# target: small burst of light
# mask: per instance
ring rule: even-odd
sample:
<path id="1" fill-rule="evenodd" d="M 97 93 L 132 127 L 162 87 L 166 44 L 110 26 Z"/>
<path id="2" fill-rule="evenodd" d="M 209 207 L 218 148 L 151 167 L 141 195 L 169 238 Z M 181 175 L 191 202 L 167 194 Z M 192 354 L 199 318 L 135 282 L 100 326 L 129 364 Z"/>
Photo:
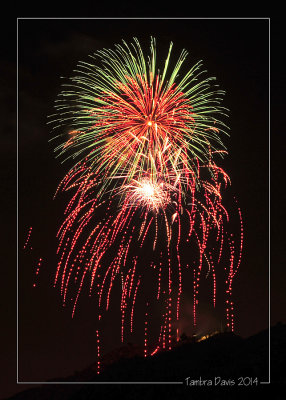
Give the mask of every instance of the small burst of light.
<path id="1" fill-rule="evenodd" d="M 161 209 L 165 209 L 170 202 L 170 196 L 169 191 L 167 187 L 164 183 L 157 180 L 153 180 L 150 178 L 144 178 L 139 180 L 134 180 L 129 184 L 124 186 L 124 190 L 127 195 L 127 204 L 130 206 L 134 206 L 145 207 L 149 210 L 152 210 L 157 212 Z"/>

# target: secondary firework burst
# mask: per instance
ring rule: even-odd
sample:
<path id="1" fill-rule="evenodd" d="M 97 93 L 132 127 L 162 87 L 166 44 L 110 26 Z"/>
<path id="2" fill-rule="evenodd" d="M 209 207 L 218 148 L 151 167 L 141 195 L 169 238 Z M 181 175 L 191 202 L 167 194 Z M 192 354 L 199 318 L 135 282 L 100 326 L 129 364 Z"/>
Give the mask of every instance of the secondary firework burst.
<path id="1" fill-rule="evenodd" d="M 163 182 L 153 181 L 149 178 L 142 179 L 138 181 L 136 180 L 131 181 L 131 183 L 123 186 L 123 190 L 126 194 L 126 198 L 128 199 L 126 203 L 131 207 L 140 207 L 145 208 L 149 211 L 153 210 L 157 212 L 161 209 L 163 209 L 169 204 L 170 200 L 168 193 L 164 186 L 166 186 Z"/>
<path id="2" fill-rule="evenodd" d="M 121 281 L 122 341 L 127 323 L 132 333 L 135 304 L 139 291 L 149 307 L 154 299 L 164 305 L 157 347 L 151 351 L 147 343 L 148 312 L 144 313 L 146 320 L 144 341 L 146 355 L 163 348 L 171 348 L 173 326 L 179 318 L 184 272 L 191 269 L 194 302 L 193 311 L 195 325 L 201 277 L 205 267 L 213 280 L 213 303 L 216 304 L 216 271 L 224 252 L 229 255 L 229 266 L 223 268 L 226 282 L 226 320 L 229 327 L 234 330 L 234 309 L 231 297 L 233 281 L 241 260 L 243 233 L 240 208 L 238 212 L 241 229 L 238 241 L 226 228 L 230 217 L 223 204 L 223 191 L 230 182 L 228 175 L 215 162 L 216 157 L 222 157 L 226 152 L 221 136 L 227 133 L 227 127 L 222 120 L 228 111 L 220 105 L 223 93 L 215 84 L 213 76 L 205 78 L 201 60 L 184 73 L 183 68 L 187 53 L 184 49 L 175 63 L 171 62 L 172 42 L 162 67 L 158 68 L 155 39 L 151 38 L 150 55 L 146 57 L 137 39 L 129 45 L 124 42 L 113 49 L 104 49 L 92 55 L 89 62 L 81 62 L 55 102 L 56 112 L 51 119 L 55 130 L 67 127 L 69 134 L 60 133 L 56 137 L 59 142 L 56 151 L 58 156 L 74 160 L 74 164 L 60 184 L 58 190 L 72 190 L 73 194 L 66 208 L 66 217 L 59 231 L 59 260 L 55 282 L 60 284 L 64 302 L 67 301 L 70 286 L 76 287 L 77 292 L 73 309 L 74 313 L 85 278 L 90 278 L 90 292 L 98 296 L 98 312 L 101 318 L 104 309 L 108 309 L 112 288 L 116 279 Z M 151 280 L 157 284 L 152 299 L 146 298 L 144 288 Z M 194 259 L 184 265 L 181 252 L 189 245 Z M 146 259 L 151 267 L 146 270 Z"/>

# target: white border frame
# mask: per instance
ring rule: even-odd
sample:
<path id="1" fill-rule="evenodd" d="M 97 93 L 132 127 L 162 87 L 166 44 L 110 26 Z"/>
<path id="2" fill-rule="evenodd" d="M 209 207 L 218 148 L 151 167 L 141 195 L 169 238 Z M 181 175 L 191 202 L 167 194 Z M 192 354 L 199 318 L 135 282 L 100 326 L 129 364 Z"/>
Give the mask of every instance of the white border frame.
<path id="1" fill-rule="evenodd" d="M 268 381 L 264 382 L 258 382 L 261 384 L 271 384 L 270 375 L 271 370 L 270 365 L 271 356 L 270 335 L 271 312 L 270 289 L 271 278 L 270 269 L 271 271 L 270 264 L 270 17 L 232 17 L 226 18 L 204 17 L 184 18 L 176 17 L 172 18 L 164 17 L 118 17 L 78 18 L 60 17 L 41 17 L 37 18 L 29 17 L 17 17 L 17 117 L 16 121 L 17 125 L 17 151 L 16 149 L 17 157 L 17 180 L 16 178 L 17 186 L 17 235 L 17 315 L 17 384 L 35 384 L 40 385 L 55 384 L 60 385 L 67 384 L 72 385 L 76 384 L 80 385 L 113 384 L 184 384 L 184 382 L 106 382 L 38 382 L 25 382 L 19 381 L 19 325 L 19 286 L 18 281 L 19 261 L 18 252 L 19 254 L 18 225 L 19 210 L 18 205 L 19 198 L 18 185 L 19 157 L 18 150 L 18 135 L 19 131 L 18 124 L 18 109 L 19 105 L 18 98 L 19 78 L 18 71 L 18 63 L 19 51 L 18 44 L 19 32 L 18 21 L 21 20 L 94 20 L 98 19 L 101 20 L 190 20 L 194 19 L 198 20 L 202 19 L 211 20 L 269 20 L 269 46 L 268 50 L 269 56 L 269 108 L 268 112 L 269 124 L 269 162 L 268 166 L 269 172 L 269 215 L 268 219 L 269 227 L 269 242 L 268 246 L 269 254 L 269 265 L 268 269 L 269 289 L 269 296 L 268 301 L 269 313 L 268 318 L 269 325 L 268 329 L 269 335 L 269 344 L 268 342 L 269 350 Z"/>

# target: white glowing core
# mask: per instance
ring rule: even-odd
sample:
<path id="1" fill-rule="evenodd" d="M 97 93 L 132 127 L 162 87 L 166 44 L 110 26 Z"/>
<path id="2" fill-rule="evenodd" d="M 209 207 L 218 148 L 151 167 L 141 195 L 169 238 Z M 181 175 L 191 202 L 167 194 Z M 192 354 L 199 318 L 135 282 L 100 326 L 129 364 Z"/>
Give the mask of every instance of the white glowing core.
<path id="1" fill-rule="evenodd" d="M 155 192 L 154 189 L 154 187 L 149 183 L 144 183 L 141 188 L 142 192 L 143 195 L 147 197 L 153 197 Z"/>

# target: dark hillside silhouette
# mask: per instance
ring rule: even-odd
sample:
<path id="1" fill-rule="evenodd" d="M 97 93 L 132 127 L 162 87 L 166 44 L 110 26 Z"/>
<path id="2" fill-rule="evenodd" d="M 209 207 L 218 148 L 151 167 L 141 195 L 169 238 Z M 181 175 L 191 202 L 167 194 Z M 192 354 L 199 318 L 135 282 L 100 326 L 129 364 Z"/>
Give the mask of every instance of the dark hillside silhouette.
<path id="1" fill-rule="evenodd" d="M 107 398 L 112 395 L 126 399 L 141 398 L 198 398 L 202 399 L 213 398 L 249 399 L 260 398 L 262 394 L 270 393 L 266 398 L 277 399 L 286 399 L 286 394 L 285 390 L 286 376 L 285 362 L 286 358 L 286 325 L 279 324 L 271 328 L 271 385 L 249 385 L 245 387 L 236 385 L 240 377 L 257 378 L 259 382 L 268 380 L 268 329 L 245 340 L 231 333 L 220 333 L 199 342 L 194 342 L 186 337 L 171 351 L 162 352 L 150 357 L 144 358 L 139 355 L 142 349 L 130 344 L 115 351 L 104 357 L 102 362 L 105 366 L 100 375 L 96 374 L 96 362 L 84 370 L 66 378 L 57 378 L 52 381 L 87 382 L 118 382 L 122 381 L 141 382 L 183 382 L 183 384 L 173 385 L 114 385 L 97 384 L 87 385 L 46 385 L 29 389 L 10 397 L 11 400 L 61 400 Z M 198 384 L 187 387 L 186 380 L 189 376 L 188 382 L 196 380 L 211 380 L 214 384 L 208 387 Z M 221 379 L 225 381 L 232 380 L 236 382 L 233 387 L 214 385 L 215 378 L 217 382 Z M 216 392 L 218 397 L 214 397 Z"/>

